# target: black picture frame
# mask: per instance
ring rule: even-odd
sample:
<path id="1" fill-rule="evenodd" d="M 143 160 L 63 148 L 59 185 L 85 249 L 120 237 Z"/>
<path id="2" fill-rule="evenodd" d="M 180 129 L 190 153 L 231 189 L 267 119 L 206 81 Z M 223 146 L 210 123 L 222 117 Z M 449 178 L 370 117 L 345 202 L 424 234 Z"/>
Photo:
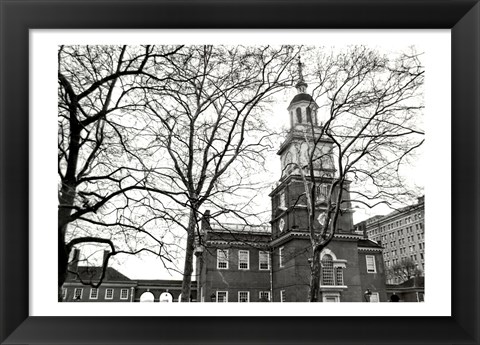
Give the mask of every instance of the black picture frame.
<path id="1" fill-rule="evenodd" d="M 0 0 L 1 45 L 0 96 L 1 113 L 0 158 L 1 167 L 0 182 L 0 343 L 5 344 L 220 344 L 391 344 L 478 344 L 479 304 L 479 165 L 480 6 L 477 0 L 419 0 L 415 1 L 341 0 L 334 1 L 252 0 L 112 1 Z M 374 28 L 451 29 L 452 42 L 452 317 L 167 317 L 29 317 L 29 246 L 28 241 L 29 211 L 29 30 L 38 28 L 71 29 L 76 28 L 112 29 L 125 28 L 270 28 L 340 28 L 361 29 Z M 435 216 L 442 217 L 442 210 L 438 210 Z M 428 236 L 435 236 L 434 228 Z"/>

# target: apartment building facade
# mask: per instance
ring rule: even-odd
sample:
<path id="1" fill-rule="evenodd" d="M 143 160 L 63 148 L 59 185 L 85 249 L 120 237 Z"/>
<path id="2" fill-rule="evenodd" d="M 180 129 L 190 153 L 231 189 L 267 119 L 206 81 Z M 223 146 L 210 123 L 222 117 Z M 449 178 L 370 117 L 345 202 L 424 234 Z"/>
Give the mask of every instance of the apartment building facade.
<path id="1" fill-rule="evenodd" d="M 406 261 L 409 260 L 413 262 L 421 275 L 424 275 L 425 269 L 425 205 L 424 196 L 418 198 L 417 203 L 393 212 L 384 216 L 375 216 L 364 221 L 356 225 L 357 230 L 365 231 L 369 239 L 373 240 L 384 248 L 383 254 L 385 263 L 387 269 Z M 398 284 L 403 283 L 404 279 L 397 277 L 388 277 L 388 284 Z"/>

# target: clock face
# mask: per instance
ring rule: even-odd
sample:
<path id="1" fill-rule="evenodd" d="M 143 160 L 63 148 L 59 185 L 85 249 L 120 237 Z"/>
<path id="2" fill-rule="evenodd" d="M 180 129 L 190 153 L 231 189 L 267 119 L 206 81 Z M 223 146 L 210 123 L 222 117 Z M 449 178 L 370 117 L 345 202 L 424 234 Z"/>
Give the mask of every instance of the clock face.
<path id="1" fill-rule="evenodd" d="M 283 231 L 285 224 L 285 222 L 283 218 L 281 219 L 280 219 L 279 223 L 278 227 L 279 225 L 279 230 L 282 231 Z"/>
<path id="2" fill-rule="evenodd" d="M 321 226 L 322 224 L 322 227 L 325 223 L 326 217 L 326 213 L 324 212 L 322 212 L 318 217 L 317 219 Z"/>

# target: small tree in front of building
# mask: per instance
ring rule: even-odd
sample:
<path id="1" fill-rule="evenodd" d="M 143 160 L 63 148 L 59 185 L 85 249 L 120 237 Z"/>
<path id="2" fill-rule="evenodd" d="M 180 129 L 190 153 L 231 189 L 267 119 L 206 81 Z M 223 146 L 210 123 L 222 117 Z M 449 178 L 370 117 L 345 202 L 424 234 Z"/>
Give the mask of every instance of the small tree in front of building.
<path id="1" fill-rule="evenodd" d="M 417 277 L 421 276 L 423 272 L 418 267 L 417 263 L 410 258 L 404 258 L 399 262 L 394 264 L 387 268 L 387 280 L 394 280 L 399 283 L 401 283 Z"/>

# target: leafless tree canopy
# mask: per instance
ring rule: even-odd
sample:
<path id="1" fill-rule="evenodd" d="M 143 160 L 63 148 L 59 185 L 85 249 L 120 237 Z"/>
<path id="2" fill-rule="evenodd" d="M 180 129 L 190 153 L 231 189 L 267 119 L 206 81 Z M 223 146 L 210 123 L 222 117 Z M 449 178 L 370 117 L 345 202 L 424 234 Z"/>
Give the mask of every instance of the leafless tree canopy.
<path id="1" fill-rule="evenodd" d="M 387 269 L 387 278 L 391 280 L 396 278 L 400 283 L 419 276 L 422 274 L 422 271 L 418 268 L 416 263 L 412 259 L 408 258 L 404 258 L 399 262 L 393 265 Z"/>
<path id="2" fill-rule="evenodd" d="M 59 194 L 58 226 L 59 236 L 59 287 L 64 282 L 66 271 L 67 257 L 72 247 L 82 243 L 98 243 L 107 245 L 111 255 L 149 251 L 158 255 L 166 262 L 171 261 L 175 243 L 175 238 L 166 238 L 164 211 L 151 204 L 148 195 L 149 187 L 147 181 L 151 168 L 137 150 L 143 145 L 141 135 L 144 129 L 139 124 L 138 118 L 146 106 L 138 92 L 149 85 L 162 85 L 168 81 L 166 77 L 156 75 L 156 66 L 166 61 L 167 57 L 179 51 L 182 47 L 120 46 L 61 46 L 58 52 L 58 160 Z M 171 253 L 165 249 L 169 243 Z"/>
<path id="3" fill-rule="evenodd" d="M 193 46 L 184 49 L 170 58 L 167 70 L 171 80 L 167 87 L 145 93 L 149 126 L 148 133 L 152 157 L 162 157 L 162 164 L 156 171 L 160 188 L 165 185 L 181 193 L 168 208 L 188 218 L 179 223 L 187 232 L 182 298 L 188 299 L 193 265 L 194 240 L 201 214 L 201 207 L 215 209 L 212 219 L 222 214 L 232 214 L 244 220 L 256 213 L 247 207 L 255 192 L 256 184 L 254 171 L 262 168 L 264 161 L 264 152 L 271 149 L 270 140 L 271 133 L 261 117 L 270 96 L 292 83 L 289 67 L 294 55 L 293 47 Z"/>
<path id="4" fill-rule="evenodd" d="M 308 58 L 317 62 L 315 69 L 310 71 L 313 87 L 313 96 L 319 106 L 320 128 L 316 128 L 313 122 L 304 131 L 306 149 L 303 158 L 297 153 L 297 160 L 291 163 L 304 180 L 306 202 L 309 212 L 309 229 L 313 257 L 309 301 L 316 301 L 318 297 L 320 270 L 320 252 L 332 239 L 337 229 L 338 218 L 342 211 L 360 204 L 370 208 L 382 202 L 392 205 L 408 201 L 415 193 L 404 183 L 400 171 L 424 140 L 421 128 L 421 118 L 423 107 L 423 90 L 424 70 L 419 59 L 420 55 L 413 48 L 408 52 L 395 53 L 388 56 L 362 46 L 356 46 L 339 53 L 325 54 L 322 48 L 306 48 Z M 335 175 L 330 181 L 325 210 L 319 211 L 316 206 L 317 194 L 318 170 L 329 164 L 330 157 L 334 159 Z M 332 143 L 332 148 L 326 151 L 320 148 L 327 141 Z M 315 222 L 321 211 L 323 215 L 322 225 L 318 226 Z M 352 196 L 347 199 L 342 191 L 348 192 Z"/>
<path id="5" fill-rule="evenodd" d="M 272 95 L 292 83 L 290 63 L 298 50 L 291 47 L 195 46 L 61 46 L 59 50 L 59 128 L 58 142 L 59 202 L 59 287 L 63 283 L 66 270 L 66 257 L 73 246 L 82 243 L 101 243 L 110 246 L 111 255 L 147 251 L 160 256 L 166 266 L 182 251 L 186 251 L 184 289 L 190 289 L 192 266 L 193 241 L 202 205 L 216 208 L 216 215 L 231 213 L 244 218 L 252 214 L 244 209 L 260 181 L 251 178 L 253 170 L 262 168 L 264 151 L 270 149 L 270 133 L 261 116 Z M 179 248 L 180 236 L 174 228 L 183 228 L 187 235 L 187 248 Z M 185 290 L 183 296 L 189 297 L 189 291 Z"/>

